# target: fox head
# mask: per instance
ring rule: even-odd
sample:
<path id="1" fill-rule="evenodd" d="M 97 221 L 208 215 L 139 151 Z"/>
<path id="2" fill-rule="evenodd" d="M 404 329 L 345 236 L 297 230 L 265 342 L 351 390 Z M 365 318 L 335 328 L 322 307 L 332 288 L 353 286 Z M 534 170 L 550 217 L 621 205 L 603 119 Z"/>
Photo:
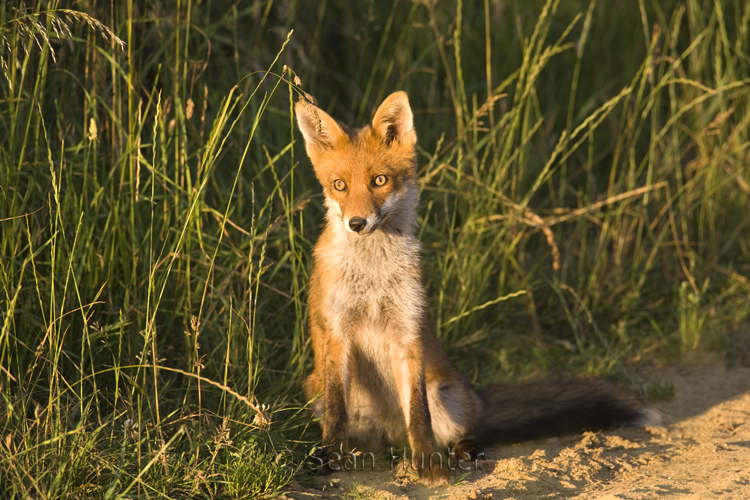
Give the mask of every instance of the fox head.
<path id="1" fill-rule="evenodd" d="M 377 110 L 371 125 L 355 130 L 347 130 L 319 108 L 303 100 L 295 104 L 295 111 L 300 129 L 304 137 L 306 149 L 318 179 L 322 185 L 330 224 L 340 224 L 345 232 L 358 236 L 368 235 L 379 229 L 399 232 L 413 230 L 415 207 L 418 195 L 415 148 L 417 140 L 413 125 L 413 115 L 405 92 L 397 92 L 390 95 Z"/>

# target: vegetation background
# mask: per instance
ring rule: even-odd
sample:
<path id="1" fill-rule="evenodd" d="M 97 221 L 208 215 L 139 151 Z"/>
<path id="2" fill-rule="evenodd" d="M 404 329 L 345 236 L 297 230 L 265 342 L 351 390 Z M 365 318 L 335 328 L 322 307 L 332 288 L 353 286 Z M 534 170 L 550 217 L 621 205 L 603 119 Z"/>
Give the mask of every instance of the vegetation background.
<path id="1" fill-rule="evenodd" d="M 615 375 L 648 395 L 660 389 L 639 386 L 636 370 L 672 362 L 689 352 L 730 352 L 740 347 L 732 331 L 746 324 L 750 310 L 750 43 L 750 0 L 648 0 L 320 1 L 275 0 L 75 1 L 2 2 L 0 9 L 0 475 L 1 498 L 247 498 L 273 495 L 302 474 L 297 468 L 320 435 L 306 410 L 299 384 L 313 361 L 306 328 L 305 289 L 311 266 L 310 252 L 322 223 L 323 202 L 293 119 L 292 106 L 302 91 L 315 96 L 323 109 L 351 126 L 365 125 L 381 100 L 393 90 L 406 89 L 415 112 L 422 193 L 419 208 L 427 285 L 436 332 L 453 359 L 474 383 L 584 374 Z"/>

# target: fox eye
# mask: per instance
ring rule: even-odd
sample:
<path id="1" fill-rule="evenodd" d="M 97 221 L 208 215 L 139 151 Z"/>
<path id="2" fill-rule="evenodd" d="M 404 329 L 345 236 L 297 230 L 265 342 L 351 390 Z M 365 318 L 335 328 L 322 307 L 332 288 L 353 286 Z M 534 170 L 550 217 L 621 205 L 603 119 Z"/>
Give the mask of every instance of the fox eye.
<path id="1" fill-rule="evenodd" d="M 334 181 L 334 188 L 338 191 L 344 191 L 346 188 L 346 183 L 343 181 L 339 179 L 338 179 Z"/>
<path id="2" fill-rule="evenodd" d="M 388 177 L 384 175 L 378 175 L 374 180 L 376 186 L 381 186 L 385 185 L 388 181 Z"/>

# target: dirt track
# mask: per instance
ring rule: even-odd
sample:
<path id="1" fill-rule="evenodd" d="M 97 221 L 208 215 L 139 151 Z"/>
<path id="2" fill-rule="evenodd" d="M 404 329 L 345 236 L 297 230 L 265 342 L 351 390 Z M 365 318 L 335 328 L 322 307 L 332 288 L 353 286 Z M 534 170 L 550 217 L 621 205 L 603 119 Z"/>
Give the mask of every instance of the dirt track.
<path id="1" fill-rule="evenodd" d="M 613 499 L 689 498 L 694 499 L 749 499 L 750 493 L 750 368 L 727 369 L 718 365 L 689 365 L 662 370 L 651 377 L 673 383 L 676 393 L 671 402 L 660 405 L 664 426 L 577 435 L 496 448 L 488 451 L 487 460 L 479 463 L 479 469 L 468 474 L 459 484 L 446 488 L 427 488 L 415 482 L 415 476 L 388 471 L 345 473 L 318 479 L 318 488 L 307 488 L 296 485 L 286 498 L 354 498 L 537 499 L 546 498 Z"/>

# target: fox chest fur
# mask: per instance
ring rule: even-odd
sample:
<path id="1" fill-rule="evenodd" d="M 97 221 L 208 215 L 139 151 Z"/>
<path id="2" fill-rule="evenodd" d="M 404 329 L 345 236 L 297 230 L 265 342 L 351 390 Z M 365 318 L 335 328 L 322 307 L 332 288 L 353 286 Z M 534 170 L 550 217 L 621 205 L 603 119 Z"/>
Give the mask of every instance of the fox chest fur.
<path id="1" fill-rule="evenodd" d="M 316 355 L 326 359 L 329 348 L 343 351 L 346 376 L 344 383 L 351 442 L 360 446 L 379 446 L 388 441 L 407 444 L 404 421 L 396 377 L 408 376 L 404 369 L 408 361 L 404 355 L 420 345 L 420 333 L 425 326 L 425 299 L 420 270 L 419 243 L 413 236 L 379 231 L 364 239 L 339 230 L 333 224 L 323 234 L 315 252 L 314 269 L 310 284 L 311 326 L 314 331 L 329 332 L 334 342 L 315 342 Z M 322 416 L 323 404 L 318 411 Z"/>
<path id="2" fill-rule="evenodd" d="M 320 306 L 322 316 L 336 334 L 349 336 L 349 341 L 370 352 L 389 347 L 387 342 L 415 341 L 408 334 L 419 330 L 421 320 L 424 316 L 425 300 L 420 270 L 419 245 L 414 237 L 380 232 L 364 240 L 345 234 L 331 235 L 335 242 L 330 246 L 323 245 L 315 254 L 314 280 L 313 287 L 319 286 L 322 299 Z M 396 334 L 402 338 L 387 338 Z M 360 344 L 375 343 L 371 347 Z M 373 335 L 362 335 L 363 330 Z"/>

